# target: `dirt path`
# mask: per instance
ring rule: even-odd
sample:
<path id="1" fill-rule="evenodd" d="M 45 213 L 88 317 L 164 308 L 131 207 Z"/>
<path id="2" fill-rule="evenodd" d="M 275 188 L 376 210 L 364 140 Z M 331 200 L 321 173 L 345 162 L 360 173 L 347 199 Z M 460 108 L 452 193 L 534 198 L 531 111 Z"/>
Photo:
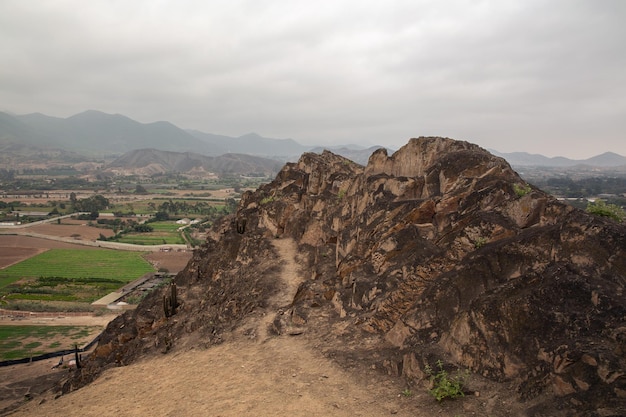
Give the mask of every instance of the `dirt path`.
<path id="1" fill-rule="evenodd" d="M 234 332 L 231 339 L 220 345 L 204 350 L 187 351 L 154 358 L 125 367 L 110 369 L 93 383 L 77 391 L 55 400 L 49 399 L 42 404 L 28 403 L 11 415 L 29 417 L 58 415 L 69 416 L 143 416 L 148 415 L 171 416 L 289 416 L 293 417 L 330 416 L 359 416 L 368 417 L 390 415 L 418 417 L 428 415 L 418 410 L 418 398 L 399 395 L 402 389 L 393 380 L 380 377 L 370 380 L 346 371 L 320 353 L 305 336 L 270 336 L 262 331 L 270 323 L 277 310 L 290 304 L 302 278 L 295 260 L 296 250 L 293 241 L 281 238 L 273 242 L 284 264 L 279 277 L 283 283 L 282 289 L 271 301 L 265 314 L 257 318 L 258 337 L 248 338 L 241 332 Z"/>
<path id="2" fill-rule="evenodd" d="M 298 270 L 295 258 L 297 253 L 295 243 L 290 239 L 275 239 L 272 242 L 280 257 L 283 263 L 279 279 L 282 281 L 280 285 L 280 291 L 271 299 L 263 317 L 258 322 L 256 332 L 259 342 L 264 342 L 269 337 L 268 330 L 276 316 L 276 314 L 280 314 L 290 306 L 298 288 L 303 279 Z M 242 328 L 246 327 L 244 323 Z"/>

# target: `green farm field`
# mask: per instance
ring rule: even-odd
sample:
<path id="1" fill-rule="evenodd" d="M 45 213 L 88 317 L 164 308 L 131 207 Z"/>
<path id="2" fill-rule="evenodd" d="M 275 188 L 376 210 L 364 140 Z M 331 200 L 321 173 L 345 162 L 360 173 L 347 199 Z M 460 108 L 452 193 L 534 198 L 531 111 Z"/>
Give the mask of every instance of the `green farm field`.
<path id="1" fill-rule="evenodd" d="M 145 274 L 154 270 L 150 263 L 143 258 L 141 253 L 109 250 L 52 249 L 0 271 L 0 288 L 24 278 L 53 277 L 60 277 L 73 279 L 88 278 L 96 278 L 113 279 L 123 282 L 129 282 L 140 277 Z"/>
<path id="2" fill-rule="evenodd" d="M 185 244 L 186 243 L 180 232 L 178 230 L 182 225 L 178 224 L 174 221 L 162 221 L 160 222 L 151 222 L 149 225 L 153 228 L 152 232 L 135 233 L 133 232 L 125 234 L 116 240 L 117 242 L 141 245 L 181 244 Z"/>
<path id="3" fill-rule="evenodd" d="M 88 308 L 90 303 L 134 280 L 154 270 L 153 266 L 143 258 L 141 253 L 108 250 L 52 249 L 0 271 L 0 289 L 1 305 L 6 308 L 44 311 L 48 309 L 56 310 L 80 311 Z"/>
<path id="4" fill-rule="evenodd" d="M 143 245 L 151 245 L 174 244 L 185 244 L 184 239 L 180 235 L 176 235 L 157 233 L 152 232 L 150 233 L 129 233 L 115 240 L 117 242 L 130 244 Z"/>

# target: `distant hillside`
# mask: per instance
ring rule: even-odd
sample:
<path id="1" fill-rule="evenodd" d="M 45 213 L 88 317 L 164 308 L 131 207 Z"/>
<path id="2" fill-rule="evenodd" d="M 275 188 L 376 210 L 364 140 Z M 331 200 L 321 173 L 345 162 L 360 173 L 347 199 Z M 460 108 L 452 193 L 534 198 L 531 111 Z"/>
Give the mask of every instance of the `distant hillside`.
<path id="1" fill-rule="evenodd" d="M 66 166 L 91 161 L 91 159 L 79 154 L 61 149 L 53 148 L 38 148 L 13 142 L 5 142 L 0 139 L 0 168 L 9 169 L 18 169 L 27 167 L 32 168 L 50 168 L 54 166 Z"/>
<path id="2" fill-rule="evenodd" d="M 554 157 L 550 158 L 542 155 L 523 152 L 505 153 L 498 152 L 494 150 L 490 150 L 490 152 L 507 160 L 513 166 L 562 167 L 573 167 L 578 165 L 582 165 L 594 167 L 613 167 L 626 166 L 626 157 L 617 154 L 612 152 L 608 152 L 583 160 L 574 160 L 563 157 Z"/>
<path id="3" fill-rule="evenodd" d="M 210 144 L 216 148 L 220 148 L 228 152 L 249 154 L 270 157 L 281 160 L 290 159 L 296 159 L 303 153 L 309 151 L 311 147 L 302 145 L 291 139 L 275 139 L 263 137 L 255 133 L 251 133 L 238 137 L 231 137 L 219 135 L 209 134 L 193 130 L 187 130 L 193 136 Z"/>
<path id="4" fill-rule="evenodd" d="M 296 158 L 310 148 L 299 144 L 291 139 L 271 139 L 252 133 L 236 138 L 190 130 L 186 131 L 166 121 L 144 124 L 119 114 L 109 114 L 93 110 L 89 110 L 64 119 L 48 116 L 38 113 L 16 116 L 0 112 L 0 143 L 9 144 L 19 144 L 37 149 L 61 149 L 90 156 L 106 154 L 121 154 L 132 150 L 150 148 L 175 152 L 191 152 L 204 155 L 216 156 L 228 153 L 239 153 L 251 155 L 269 156 L 284 160 L 289 157 Z"/>
<path id="5" fill-rule="evenodd" d="M 108 164 L 105 170 L 119 173 L 141 175 L 151 175 L 169 172 L 189 173 L 198 172 L 210 172 L 220 174 L 237 174 L 262 173 L 268 175 L 275 173 L 280 169 L 281 163 L 274 160 L 255 156 L 239 154 L 226 154 L 216 157 L 207 156 L 189 152 L 182 153 L 152 149 L 141 149 L 128 152 Z"/>
<path id="6" fill-rule="evenodd" d="M 158 122 L 143 124 L 118 114 L 113 115 L 91 110 L 70 117 L 66 119 L 55 118 L 39 114 L 16 116 L 19 120 L 37 135 L 30 136 L 28 142 L 38 146 L 51 146 L 88 154 L 103 152 L 112 153 L 121 153 L 140 148 L 153 147 L 163 150 L 207 152 L 211 150 L 209 146 L 168 122 Z"/>
<path id="7" fill-rule="evenodd" d="M 19 159 L 28 153 L 29 146 L 34 154 L 54 149 L 106 160 L 111 155 L 117 156 L 135 149 L 155 149 L 174 152 L 188 152 L 210 156 L 217 156 L 229 153 L 253 155 L 271 158 L 284 162 L 297 160 L 302 153 L 311 151 L 318 152 L 327 149 L 361 164 L 366 164 L 369 157 L 378 147 L 365 148 L 354 145 L 342 145 L 327 147 L 304 146 L 292 139 L 278 139 L 268 138 L 252 133 L 237 137 L 232 137 L 193 130 L 185 130 L 165 121 L 150 123 L 141 123 L 119 114 L 109 114 L 93 110 L 89 110 L 67 118 L 52 117 L 37 113 L 17 116 L 0 112 L 0 145 L 4 145 L 8 149 L 17 144 L 21 145 Z M 584 160 L 573 160 L 562 157 L 549 158 L 541 155 L 522 152 L 504 153 L 490 150 L 493 154 L 503 157 L 513 166 L 560 167 L 573 167 L 580 165 L 595 167 L 607 167 L 626 166 L 626 157 L 609 152 Z M 5 152 L 4 159 L 12 160 L 15 155 Z"/>

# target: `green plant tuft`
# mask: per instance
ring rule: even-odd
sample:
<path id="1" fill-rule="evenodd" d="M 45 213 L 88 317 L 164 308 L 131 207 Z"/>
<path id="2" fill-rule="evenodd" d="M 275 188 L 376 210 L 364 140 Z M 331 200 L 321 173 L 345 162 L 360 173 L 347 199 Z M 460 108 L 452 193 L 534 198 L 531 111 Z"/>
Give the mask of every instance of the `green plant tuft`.
<path id="1" fill-rule="evenodd" d="M 433 370 L 428 364 L 425 368 L 426 375 L 429 375 L 432 387 L 428 392 L 432 395 L 439 401 L 448 398 L 452 399 L 464 396 L 463 388 L 469 377 L 469 370 L 462 371 L 458 370 L 454 375 L 450 375 L 444 368 L 442 360 L 438 360 L 436 363 L 438 371 Z"/>
<path id="2" fill-rule="evenodd" d="M 476 249 L 480 248 L 488 242 L 488 239 L 485 237 L 480 237 L 474 240 L 474 245 Z"/>
<path id="3" fill-rule="evenodd" d="M 269 196 L 264 198 L 260 201 L 261 206 L 262 205 L 268 204 L 274 201 L 274 197 L 273 196 Z"/>
<path id="4" fill-rule="evenodd" d="M 626 216 L 626 212 L 620 207 L 614 204 L 607 204 L 602 200 L 597 200 L 594 202 L 589 202 L 586 209 L 587 212 L 595 215 L 603 217 L 607 217 L 619 222 L 623 221 Z"/>
<path id="5" fill-rule="evenodd" d="M 518 184 L 513 184 L 513 188 L 515 193 L 518 197 L 521 197 L 531 192 L 532 191 L 531 187 L 527 184 L 522 184 L 524 185 Z"/>

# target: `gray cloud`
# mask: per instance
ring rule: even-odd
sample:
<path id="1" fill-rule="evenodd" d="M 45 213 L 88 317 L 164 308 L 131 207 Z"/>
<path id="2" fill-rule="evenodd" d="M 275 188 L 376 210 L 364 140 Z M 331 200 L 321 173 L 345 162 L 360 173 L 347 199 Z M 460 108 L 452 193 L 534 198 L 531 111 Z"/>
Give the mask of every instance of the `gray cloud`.
<path id="1" fill-rule="evenodd" d="M 524 151 L 583 158 L 609 150 L 625 155 L 626 109 L 626 3 L 619 0 L 555 1 L 326 1 L 320 2 L 264 0 L 254 1 L 52 1 L 30 2 L 2 0 L 0 8 L 0 109 L 21 113 L 38 112 L 63 117 L 88 109 L 120 113 L 144 122 L 166 119 L 182 127 L 237 136 L 252 131 L 268 136 L 291 137 L 303 143 L 358 143 L 400 146 L 410 137 L 432 134 L 453 137 L 503 151 Z"/>

